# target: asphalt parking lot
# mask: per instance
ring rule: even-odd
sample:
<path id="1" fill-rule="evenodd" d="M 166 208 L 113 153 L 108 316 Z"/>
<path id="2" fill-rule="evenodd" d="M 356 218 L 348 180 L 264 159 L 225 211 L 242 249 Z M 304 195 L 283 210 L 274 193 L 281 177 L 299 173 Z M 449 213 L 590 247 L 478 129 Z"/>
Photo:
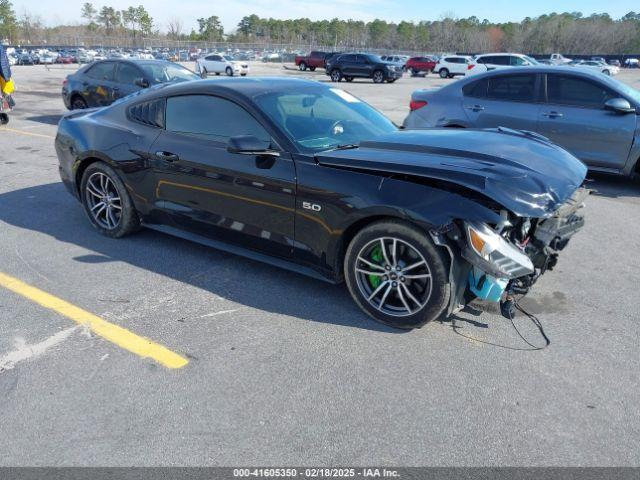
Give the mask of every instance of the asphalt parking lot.
<path id="1" fill-rule="evenodd" d="M 540 318 L 552 345 L 537 351 L 524 343 L 509 321 L 491 312 L 467 312 L 412 332 L 400 332 L 373 323 L 354 305 L 345 289 L 148 230 L 118 241 L 102 237 L 93 230 L 77 202 L 65 191 L 59 179 L 53 141 L 63 106 L 59 89 L 71 66 L 14 67 L 17 107 L 8 126 L 0 129 L 0 448 L 0 466 L 262 465 L 517 466 L 640 466 L 640 314 L 638 290 L 640 275 L 640 184 L 607 177 L 594 178 L 585 227 L 565 251 L 556 270 L 544 276 L 523 305 Z M 398 123 L 406 116 L 411 90 L 451 82 L 431 76 L 382 85 L 360 81 L 340 86 L 372 103 Z M 126 347 L 142 336 L 182 361 L 164 364 Z M 251 75 L 293 75 L 327 81 L 322 72 L 306 73 L 258 63 Z M 72 320 L 71 307 L 95 316 L 112 330 L 111 337 Z M 515 324 L 532 344 L 544 345 L 535 327 L 521 315 Z M 618 78 L 640 89 L 640 72 L 623 71 Z"/>

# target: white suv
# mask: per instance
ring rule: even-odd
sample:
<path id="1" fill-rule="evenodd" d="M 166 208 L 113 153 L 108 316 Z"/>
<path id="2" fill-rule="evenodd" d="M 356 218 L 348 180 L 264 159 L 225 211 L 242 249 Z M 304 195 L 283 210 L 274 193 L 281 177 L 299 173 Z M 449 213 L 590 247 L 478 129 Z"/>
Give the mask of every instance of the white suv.
<path id="1" fill-rule="evenodd" d="M 232 57 L 215 54 L 211 54 L 196 60 L 196 72 L 200 74 L 202 78 L 206 78 L 209 74 L 214 73 L 217 75 L 224 73 L 229 76 L 232 76 L 238 74 L 245 77 L 248 74 L 249 70 L 248 64 L 244 62 L 237 62 Z"/>
<path id="2" fill-rule="evenodd" d="M 494 53 L 490 54 L 484 54 L 476 56 L 468 65 L 467 75 L 474 75 L 479 73 L 483 73 L 487 71 L 503 68 L 525 66 L 535 66 L 540 64 L 536 60 L 523 54 L 505 53 Z"/>
<path id="3" fill-rule="evenodd" d="M 444 55 L 436 63 L 433 72 L 437 74 L 442 78 L 452 78 L 459 75 L 462 76 L 466 75 L 468 66 L 472 57 L 459 55 Z"/>

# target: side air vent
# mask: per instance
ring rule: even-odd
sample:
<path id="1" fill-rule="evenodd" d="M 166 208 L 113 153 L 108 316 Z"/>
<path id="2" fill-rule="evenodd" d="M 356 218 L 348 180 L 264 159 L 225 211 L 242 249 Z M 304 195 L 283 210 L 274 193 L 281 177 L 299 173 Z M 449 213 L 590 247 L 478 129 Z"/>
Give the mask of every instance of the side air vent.
<path id="1" fill-rule="evenodd" d="M 129 119 L 135 122 L 158 128 L 164 128 L 164 119 L 165 103 L 163 99 L 136 104 L 130 107 L 128 111 L 128 115 Z"/>

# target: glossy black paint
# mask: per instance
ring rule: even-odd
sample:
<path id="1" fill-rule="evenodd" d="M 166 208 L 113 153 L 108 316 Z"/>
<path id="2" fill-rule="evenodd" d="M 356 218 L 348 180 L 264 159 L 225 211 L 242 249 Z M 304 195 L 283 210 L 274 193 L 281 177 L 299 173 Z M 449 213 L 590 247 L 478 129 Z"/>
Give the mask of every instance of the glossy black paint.
<path id="1" fill-rule="evenodd" d="M 326 60 L 325 69 L 325 73 L 331 77 L 333 71 L 338 71 L 342 77 L 347 79 L 358 78 L 373 78 L 375 72 L 382 72 L 383 77 L 383 81 L 394 81 L 403 77 L 403 70 L 388 62 L 385 62 L 374 56 L 365 54 L 343 54 Z"/>
<path id="2" fill-rule="evenodd" d="M 279 264 L 297 265 L 332 281 L 340 281 L 344 249 L 358 229 L 380 218 L 406 219 L 422 228 L 426 235 L 460 219 L 497 224 L 500 209 L 543 218 L 564 201 L 584 179 L 585 168 L 577 159 L 544 141 L 513 132 L 441 131 L 400 132 L 381 139 L 364 140 L 360 148 L 312 155 L 299 152 L 294 145 L 256 105 L 252 98 L 266 90 L 294 90 L 299 87 L 330 88 L 319 83 L 285 79 L 229 79 L 191 82 L 150 90 L 107 108 L 70 113 L 60 121 L 56 143 L 61 177 L 70 192 L 76 196 L 83 169 L 96 159 L 109 163 L 121 176 L 144 223 L 156 228 L 216 246 L 227 245 L 237 253 L 239 247 L 261 258 L 275 258 Z M 203 94 L 219 96 L 239 104 L 259 122 L 272 137 L 279 156 L 249 155 L 229 152 L 225 143 L 178 134 L 130 120 L 127 115 L 128 106 L 181 94 Z"/>

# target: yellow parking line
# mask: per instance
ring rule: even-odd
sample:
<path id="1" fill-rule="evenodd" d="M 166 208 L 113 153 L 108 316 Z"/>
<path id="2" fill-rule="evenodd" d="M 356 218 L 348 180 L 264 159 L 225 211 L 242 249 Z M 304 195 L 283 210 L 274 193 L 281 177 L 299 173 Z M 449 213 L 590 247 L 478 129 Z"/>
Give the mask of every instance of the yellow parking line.
<path id="1" fill-rule="evenodd" d="M 181 368 L 188 364 L 188 360 L 164 347 L 105 320 L 72 304 L 6 274 L 0 272 L 0 286 L 5 288 L 34 302 L 45 308 L 52 310 L 68 318 L 81 325 L 87 326 L 91 331 L 114 344 L 143 358 L 150 358 L 167 368 L 176 369 Z"/>
<path id="2" fill-rule="evenodd" d="M 36 137 L 46 138 L 51 139 L 55 139 L 55 136 L 48 135 L 35 133 L 31 132 L 28 132 L 21 130 L 14 129 L 6 127 L 2 127 L 1 126 L 0 131 L 6 131 L 19 134 Z"/>

